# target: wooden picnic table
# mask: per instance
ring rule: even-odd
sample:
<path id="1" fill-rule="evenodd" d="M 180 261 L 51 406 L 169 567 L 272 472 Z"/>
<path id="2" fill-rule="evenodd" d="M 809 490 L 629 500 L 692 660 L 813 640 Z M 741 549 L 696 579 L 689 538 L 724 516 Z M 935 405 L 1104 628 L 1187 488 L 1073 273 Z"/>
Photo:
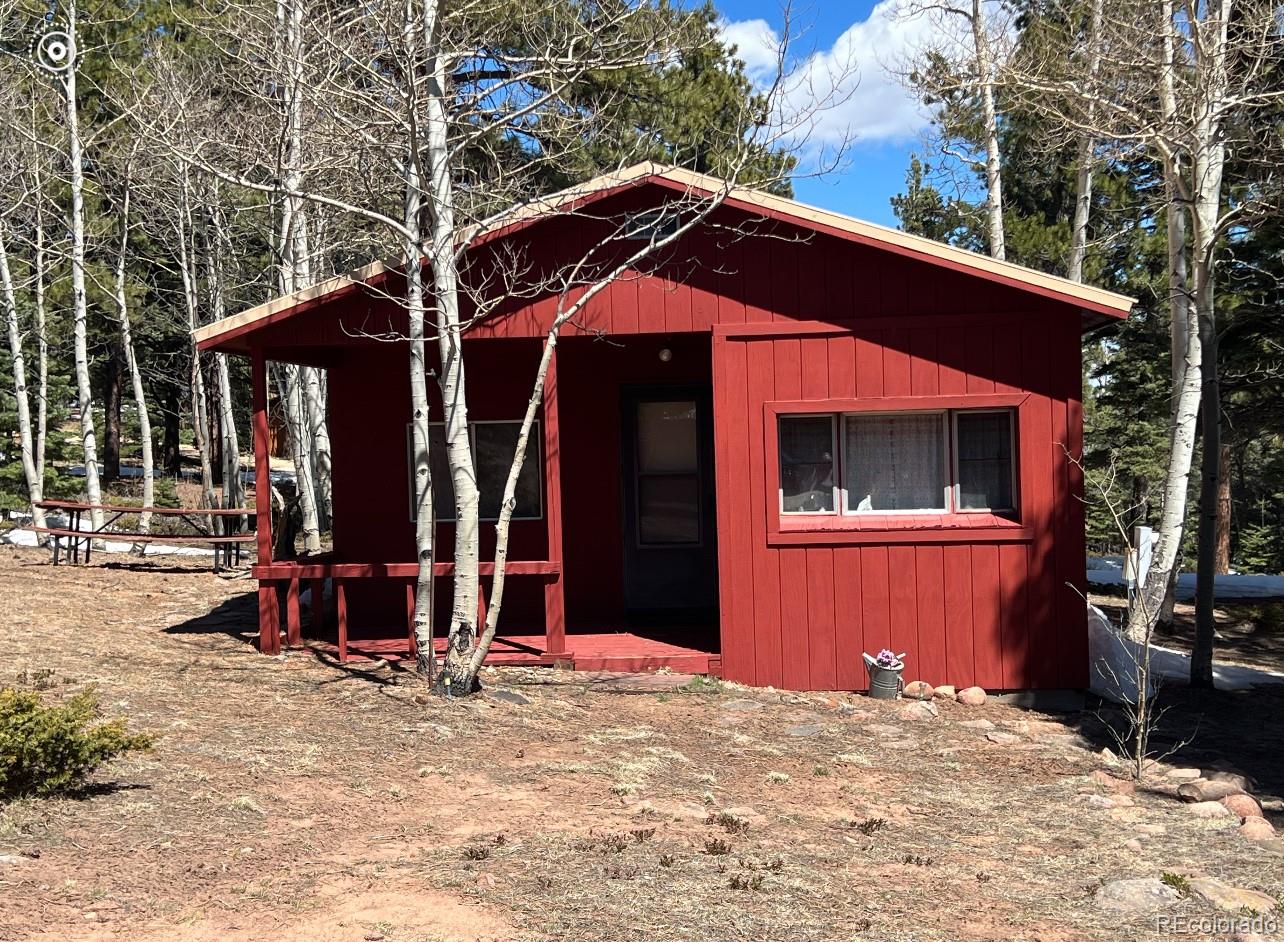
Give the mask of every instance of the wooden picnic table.
<path id="1" fill-rule="evenodd" d="M 252 532 L 238 532 L 241 518 L 254 521 L 254 513 L 243 508 L 183 508 L 130 506 L 56 500 L 44 500 L 36 503 L 37 507 L 49 512 L 67 514 L 68 527 L 31 527 L 36 532 L 47 533 L 53 537 L 53 563 L 59 565 L 62 539 L 68 541 L 66 555 L 69 562 L 80 563 L 82 542 L 84 546 L 84 562 L 89 563 L 94 539 L 112 539 L 133 543 L 166 543 L 180 545 L 212 545 L 214 552 L 214 571 L 220 571 L 221 563 L 240 565 L 241 545 L 255 540 Z M 140 515 L 144 514 L 181 520 L 195 532 L 180 534 L 145 533 L 135 530 L 109 529 L 125 515 Z M 83 514 L 99 510 L 105 517 L 100 527 L 87 529 L 82 526 Z M 222 532 L 210 532 L 204 521 L 204 517 L 221 524 Z"/>

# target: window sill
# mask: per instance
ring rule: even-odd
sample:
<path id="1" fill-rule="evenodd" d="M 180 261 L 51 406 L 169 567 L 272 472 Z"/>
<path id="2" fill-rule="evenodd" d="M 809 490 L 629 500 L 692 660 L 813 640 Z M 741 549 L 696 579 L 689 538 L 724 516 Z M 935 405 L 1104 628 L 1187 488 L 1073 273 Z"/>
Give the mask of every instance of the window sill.
<path id="1" fill-rule="evenodd" d="M 953 513 L 943 514 L 795 515 L 778 517 L 769 523 L 768 545 L 814 544 L 819 545 L 918 543 L 948 543 L 1025 542 L 1032 539 L 1031 529 L 1009 518 L 987 513 Z"/>

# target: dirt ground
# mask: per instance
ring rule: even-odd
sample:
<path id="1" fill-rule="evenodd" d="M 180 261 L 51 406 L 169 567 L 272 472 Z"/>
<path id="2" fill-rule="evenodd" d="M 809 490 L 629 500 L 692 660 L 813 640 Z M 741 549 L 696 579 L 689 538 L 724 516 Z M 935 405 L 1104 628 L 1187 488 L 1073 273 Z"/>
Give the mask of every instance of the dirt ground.
<path id="1" fill-rule="evenodd" d="M 75 797 L 20 801 L 0 808 L 0 940 L 388 940 L 394 942 L 533 940 L 1044 940 L 1168 939 L 1151 917 L 1108 913 L 1092 896 L 1103 883 L 1121 878 L 1210 875 L 1240 887 L 1284 895 L 1284 843 L 1252 843 L 1237 834 L 1238 819 L 1200 820 L 1156 786 L 1139 788 L 1128 803 L 1088 776 L 1104 767 L 1105 713 L 1039 714 L 993 703 L 975 709 L 944 702 L 936 719 L 908 720 L 903 703 L 749 690 L 673 676 L 631 679 L 540 670 L 491 671 L 483 678 L 490 694 L 455 703 L 426 697 L 412 678 L 384 667 L 341 668 L 305 650 L 270 659 L 257 654 L 251 582 L 164 561 L 53 568 L 41 551 L 0 548 L 0 684 L 29 683 L 49 670 L 47 698 L 97 684 L 105 711 L 160 737 L 153 753 L 113 762 Z M 1194 738 L 1170 763 L 1226 761 L 1258 779 L 1272 820 L 1283 828 L 1284 695 L 1269 691 L 1209 697 L 1174 696 L 1160 747 Z M 1188 897 L 1167 912 L 1207 916 L 1206 905 Z"/>

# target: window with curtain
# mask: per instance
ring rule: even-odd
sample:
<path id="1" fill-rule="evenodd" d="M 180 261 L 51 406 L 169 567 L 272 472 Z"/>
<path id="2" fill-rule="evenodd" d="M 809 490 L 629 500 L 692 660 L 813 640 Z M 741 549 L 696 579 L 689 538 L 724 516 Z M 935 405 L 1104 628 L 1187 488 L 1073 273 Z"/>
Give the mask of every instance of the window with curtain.
<path id="1" fill-rule="evenodd" d="M 980 511 L 1009 512 L 1015 508 L 1014 479 L 1015 417 L 1012 409 L 921 412 L 779 415 L 780 507 L 782 514 L 821 514 L 936 513 Z"/>
<path id="2" fill-rule="evenodd" d="M 944 414 L 869 415 L 848 415 L 844 417 L 844 484 L 847 512 L 878 512 L 924 510 L 945 511 L 946 505 Z"/>
<path id="3" fill-rule="evenodd" d="M 479 512 L 481 520 L 496 520 L 521 427 L 521 422 L 470 422 L 469 430 L 480 498 Z M 532 425 L 523 466 L 517 481 L 513 519 L 539 519 L 542 515 L 543 490 L 539 422 Z M 430 427 L 430 462 L 433 485 L 434 514 L 438 522 L 453 522 L 455 518 L 454 494 L 447 457 L 444 424 L 434 422 Z M 413 483 L 413 432 L 407 425 L 407 449 L 410 479 Z M 410 498 L 412 522 L 415 516 L 412 484 Z"/>

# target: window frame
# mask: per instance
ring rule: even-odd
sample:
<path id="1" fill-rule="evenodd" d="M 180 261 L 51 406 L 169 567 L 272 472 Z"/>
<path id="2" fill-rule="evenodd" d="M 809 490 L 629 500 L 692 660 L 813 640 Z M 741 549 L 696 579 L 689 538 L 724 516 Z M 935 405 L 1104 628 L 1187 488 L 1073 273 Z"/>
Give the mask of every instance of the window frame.
<path id="1" fill-rule="evenodd" d="M 543 451 L 542 438 L 539 433 L 541 421 L 537 419 L 532 422 L 524 465 L 534 457 L 536 470 L 539 481 L 539 509 L 536 515 L 520 515 L 514 511 L 511 521 L 537 521 L 545 519 L 547 498 L 547 483 L 543 465 Z M 409 521 L 415 523 L 416 504 L 413 483 L 414 479 L 413 422 L 406 425 L 407 459 L 409 494 Z M 477 455 L 475 431 L 478 425 L 514 425 L 520 429 L 523 419 L 491 419 L 479 420 L 469 419 L 469 444 L 473 457 L 475 475 Z M 433 523 L 454 525 L 458 520 L 454 513 L 449 518 L 437 516 Z M 479 522 L 494 522 L 498 520 L 497 516 L 479 515 Z M 429 429 L 444 428 L 445 423 L 441 421 L 429 421 Z M 535 447 L 532 457 L 532 443 Z"/>
<path id="2" fill-rule="evenodd" d="M 952 483 L 950 488 L 954 514 L 987 514 L 1000 515 L 1017 513 L 1020 507 L 1019 488 L 1020 468 L 1017 431 L 1018 417 L 1016 408 L 967 408 L 952 410 L 950 415 L 952 454 Z M 968 508 L 962 507 L 961 490 L 960 459 L 957 446 L 958 438 L 958 417 L 963 414 L 1006 414 L 1009 418 L 1009 450 L 1011 506 L 1005 507 Z"/>
<path id="3" fill-rule="evenodd" d="M 1015 391 L 1003 393 L 763 401 L 761 435 L 765 463 L 762 494 L 767 545 L 829 545 L 980 542 L 1018 542 L 1031 540 L 1033 532 L 1021 480 L 1024 451 L 1036 443 L 1021 440 L 1034 434 L 1038 422 L 1031 410 L 1031 393 Z M 1002 513 L 979 510 L 958 512 L 954 497 L 954 480 L 949 481 L 949 505 L 946 511 L 783 512 L 778 420 L 785 415 L 803 417 L 819 414 L 990 411 L 1010 410 L 1014 443 L 1012 451 L 1013 500 L 1017 507 Z M 944 422 L 947 440 L 946 475 L 954 475 L 953 420 Z M 837 455 L 838 486 L 842 487 L 842 452 Z"/>

